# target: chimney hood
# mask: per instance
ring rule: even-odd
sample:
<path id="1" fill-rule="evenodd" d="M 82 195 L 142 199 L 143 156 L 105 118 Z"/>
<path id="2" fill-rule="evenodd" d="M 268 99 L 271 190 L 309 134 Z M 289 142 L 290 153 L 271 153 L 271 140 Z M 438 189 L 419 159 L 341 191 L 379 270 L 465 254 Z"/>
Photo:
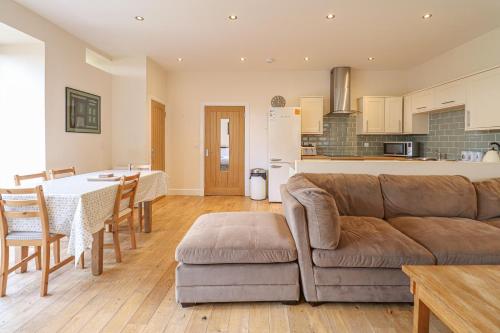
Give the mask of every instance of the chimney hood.
<path id="1" fill-rule="evenodd" d="M 335 67 L 331 70 L 330 77 L 330 111 L 327 115 L 342 114 L 349 114 L 354 112 L 350 106 L 350 82 L 351 78 L 350 67 Z"/>

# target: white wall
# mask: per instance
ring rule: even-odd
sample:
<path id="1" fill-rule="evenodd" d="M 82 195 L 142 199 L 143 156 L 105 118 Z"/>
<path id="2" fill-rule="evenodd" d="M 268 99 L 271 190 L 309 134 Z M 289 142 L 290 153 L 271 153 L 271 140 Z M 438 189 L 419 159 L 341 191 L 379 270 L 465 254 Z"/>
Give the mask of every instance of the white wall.
<path id="1" fill-rule="evenodd" d="M 287 106 L 299 106 L 299 96 L 325 96 L 325 111 L 329 106 L 329 71 L 276 71 L 272 72 L 173 72 L 168 75 L 167 88 L 168 94 L 166 98 L 167 104 L 167 172 L 170 177 L 170 194 L 200 194 L 203 184 L 200 175 L 201 150 L 200 134 L 202 103 L 233 103 L 236 105 L 249 104 L 249 130 L 250 168 L 260 167 L 267 168 L 267 115 L 271 98 L 276 95 L 283 95 L 287 101 Z M 352 70 L 352 97 L 354 107 L 356 98 L 364 94 L 401 95 L 406 89 L 406 77 L 404 72 L 363 72 Z"/>
<path id="2" fill-rule="evenodd" d="M 2 160 L 0 164 L 0 184 L 11 185 L 14 174 L 36 173 L 45 170 L 45 80 L 44 68 L 45 64 L 45 48 L 42 42 L 30 44 L 16 44 L 0 46 L 0 142 L 2 142 Z"/>
<path id="3" fill-rule="evenodd" d="M 85 63 L 85 50 L 88 45 L 50 22 L 10 0 L 0 0 L 0 21 L 14 28 L 45 42 L 45 136 L 46 168 L 76 166 L 78 172 L 88 171 L 107 168 L 111 166 L 111 75 Z M 102 131 L 100 135 L 94 134 L 65 133 L 65 90 L 67 86 L 101 96 L 101 117 Z"/>
<path id="4" fill-rule="evenodd" d="M 148 149 L 149 141 L 147 133 L 149 127 L 148 118 L 148 111 L 146 103 L 146 57 L 136 57 L 134 58 L 127 58 L 113 59 L 112 64 L 112 73 L 114 74 L 112 78 L 112 166 L 125 166 L 129 163 L 138 164 L 146 163 L 149 159 Z"/>
<path id="5" fill-rule="evenodd" d="M 442 82 L 451 80 L 479 71 L 500 65 L 500 28 L 497 28 L 464 44 L 446 52 L 441 55 L 408 70 L 408 90 L 411 91 L 422 89 Z"/>

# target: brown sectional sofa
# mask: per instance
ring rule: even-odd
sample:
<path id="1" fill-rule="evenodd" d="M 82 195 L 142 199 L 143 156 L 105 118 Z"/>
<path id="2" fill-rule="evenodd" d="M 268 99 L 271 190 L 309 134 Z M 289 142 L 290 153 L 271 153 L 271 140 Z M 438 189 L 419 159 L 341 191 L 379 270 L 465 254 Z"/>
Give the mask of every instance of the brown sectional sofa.
<path id="1" fill-rule="evenodd" d="M 462 176 L 416 176 L 324 174 L 297 174 L 281 190 L 286 219 L 296 244 L 302 288 L 306 300 L 310 302 L 340 301 L 345 302 L 412 302 L 408 280 L 401 270 L 401 266 L 407 264 L 425 265 L 444 264 L 500 264 L 500 179 L 474 184 Z"/>

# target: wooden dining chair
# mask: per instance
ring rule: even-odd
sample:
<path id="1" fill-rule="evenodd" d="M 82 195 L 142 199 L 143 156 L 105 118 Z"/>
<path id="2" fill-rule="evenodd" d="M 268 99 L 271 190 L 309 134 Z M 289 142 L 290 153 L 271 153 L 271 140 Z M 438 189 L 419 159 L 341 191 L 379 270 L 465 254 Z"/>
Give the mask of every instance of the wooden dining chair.
<path id="1" fill-rule="evenodd" d="M 144 215 L 144 204 L 143 202 L 139 202 L 137 206 L 138 208 L 138 214 L 139 230 L 141 233 L 143 229 Z M 153 169 L 152 168 L 151 164 L 132 164 L 132 170 L 146 171 L 150 171 Z"/>
<path id="2" fill-rule="evenodd" d="M 48 172 L 49 179 L 53 180 L 54 179 L 61 178 L 65 177 L 72 176 L 76 175 L 76 170 L 74 166 L 73 167 L 64 169 L 50 169 Z"/>
<path id="3" fill-rule="evenodd" d="M 42 270 L 42 275 L 40 293 L 41 296 L 47 296 L 49 274 L 75 260 L 72 255 L 61 262 L 56 263 L 50 268 L 50 244 L 58 241 L 65 236 L 61 234 L 49 233 L 49 226 L 47 209 L 42 187 L 41 185 L 34 188 L 18 189 L 0 189 L 0 214 L 1 218 L 0 229 L 1 257 L 1 268 L 0 297 L 6 296 L 7 279 L 9 274 L 19 268 L 21 268 L 21 272 L 26 271 L 27 265 L 30 260 L 35 259 L 37 270 Z M 8 221 L 16 219 L 27 219 L 35 218 L 39 220 L 42 232 L 9 231 Z M 20 262 L 9 268 L 9 246 L 19 246 L 23 249 Z M 28 250 L 31 245 L 35 248 L 34 253 L 28 256 Z M 19 199 L 19 196 L 29 196 L 24 199 Z M 16 196 L 10 199 L 9 196 Z"/>
<path id="4" fill-rule="evenodd" d="M 42 172 L 34 174 L 20 175 L 15 175 L 14 177 L 14 181 L 16 186 L 20 186 L 22 182 L 22 181 L 35 179 L 39 179 L 43 181 L 49 180 L 48 179 L 46 170 Z"/>
<path id="5" fill-rule="evenodd" d="M 125 176 L 121 178 L 120 184 L 118 187 L 112 217 L 105 221 L 105 225 L 110 225 L 112 234 L 113 232 L 113 244 L 104 244 L 104 247 L 109 248 L 113 247 L 115 252 L 115 258 L 117 263 L 121 262 L 121 252 L 119 238 L 119 224 L 124 221 L 128 221 L 128 224 L 130 236 L 130 249 L 136 249 L 136 241 L 134 225 L 134 202 L 140 174 L 139 173 L 131 176 Z"/>

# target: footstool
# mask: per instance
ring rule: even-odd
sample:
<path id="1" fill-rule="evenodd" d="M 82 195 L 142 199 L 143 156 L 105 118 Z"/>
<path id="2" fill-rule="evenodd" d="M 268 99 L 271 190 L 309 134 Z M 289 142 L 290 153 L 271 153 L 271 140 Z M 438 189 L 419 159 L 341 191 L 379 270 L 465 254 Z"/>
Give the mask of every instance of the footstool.
<path id="1" fill-rule="evenodd" d="M 176 301 L 185 307 L 198 303 L 231 302 L 278 301 L 289 303 L 298 301 L 300 296 L 299 271 L 295 244 L 285 219 L 282 215 L 265 212 L 230 212 L 201 215 L 194 223 L 176 249 L 175 258 L 179 263 L 176 269 Z"/>

